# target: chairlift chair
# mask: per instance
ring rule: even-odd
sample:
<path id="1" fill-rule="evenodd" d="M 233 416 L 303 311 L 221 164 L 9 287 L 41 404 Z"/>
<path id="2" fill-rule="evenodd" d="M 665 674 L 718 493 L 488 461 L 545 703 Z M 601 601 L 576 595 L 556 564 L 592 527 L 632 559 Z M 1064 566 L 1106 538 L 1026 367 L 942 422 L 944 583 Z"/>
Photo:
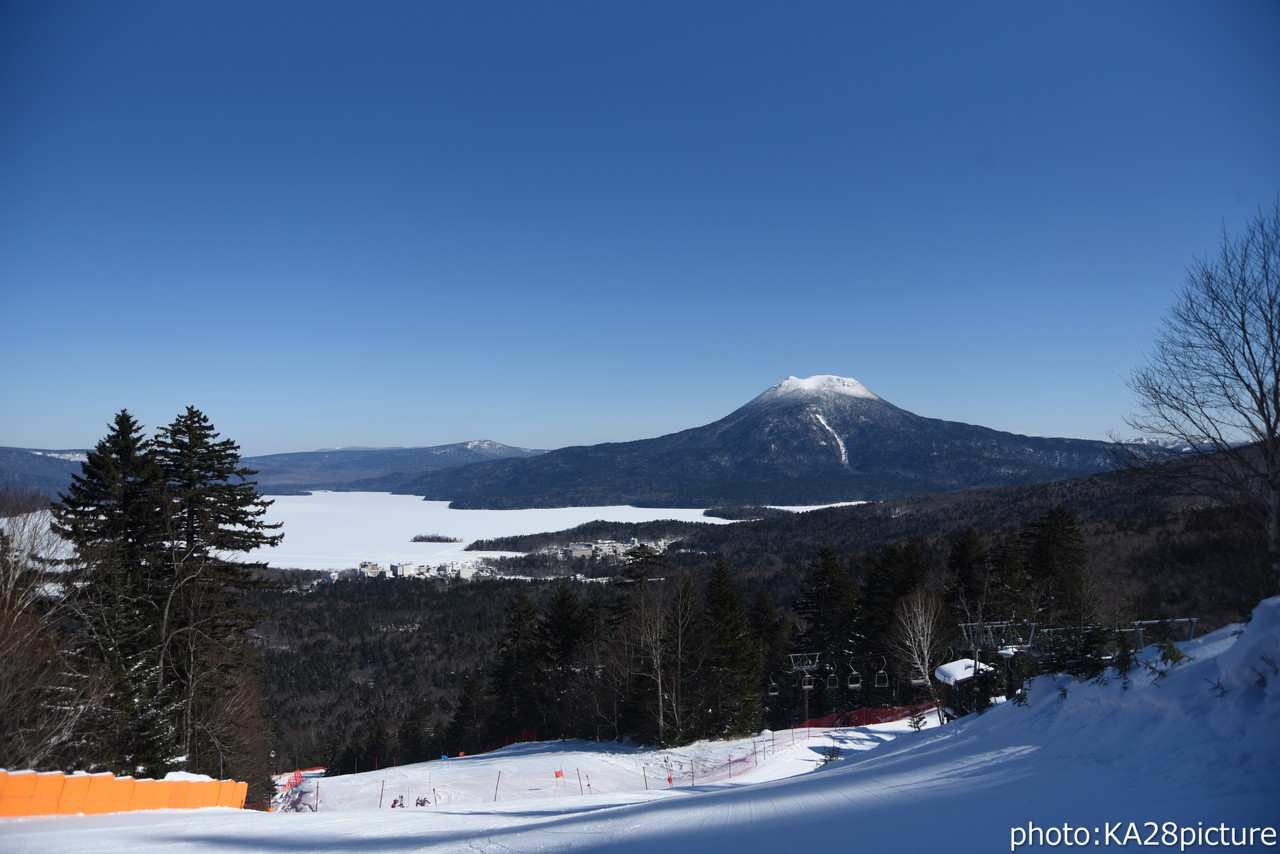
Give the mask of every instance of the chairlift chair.
<path id="1" fill-rule="evenodd" d="M 802 680 L 802 690 L 809 691 L 814 689 L 814 680 L 812 676 L 806 673 Z"/>
<path id="2" fill-rule="evenodd" d="M 862 686 L 862 678 L 860 674 L 857 670 L 853 670 L 849 676 L 847 682 L 848 689 L 853 690 L 860 690 Z"/>
<path id="3" fill-rule="evenodd" d="M 827 685 L 828 689 L 837 689 L 839 684 L 839 680 L 838 676 L 834 672 L 828 676 Z"/>
<path id="4" fill-rule="evenodd" d="M 910 682 L 913 687 L 923 687 L 928 685 L 928 680 L 924 673 L 917 669 L 913 671 Z"/>
<path id="5" fill-rule="evenodd" d="M 776 682 L 771 680 L 768 687 L 768 696 L 775 697 L 779 695 L 779 687 Z"/>
<path id="6" fill-rule="evenodd" d="M 875 687 L 880 688 L 887 688 L 889 685 L 889 676 L 886 670 L 882 669 L 875 674 Z"/>

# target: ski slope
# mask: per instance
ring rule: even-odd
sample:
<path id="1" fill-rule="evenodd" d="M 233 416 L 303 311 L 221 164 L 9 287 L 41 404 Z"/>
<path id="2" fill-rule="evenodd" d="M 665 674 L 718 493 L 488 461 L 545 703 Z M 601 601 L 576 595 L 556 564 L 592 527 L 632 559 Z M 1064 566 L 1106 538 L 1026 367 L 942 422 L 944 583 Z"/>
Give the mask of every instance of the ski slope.
<path id="1" fill-rule="evenodd" d="M 1232 626 L 1180 646 L 1187 659 L 1166 667 L 1152 647 L 1144 651 L 1145 666 L 1098 683 L 1042 676 L 1030 685 L 1028 706 L 1005 705 L 949 725 L 913 732 L 904 724 L 828 731 L 802 744 L 760 752 L 761 739 L 696 745 L 684 751 L 652 752 L 616 745 L 563 744 L 519 745 L 490 754 L 323 780 L 322 785 L 368 786 L 381 776 L 397 784 L 429 775 L 433 783 L 495 773 L 540 775 L 544 780 L 569 769 L 632 769 L 673 760 L 720 756 L 755 745 L 763 760 L 739 776 L 705 785 L 624 792 L 550 793 L 495 802 L 437 803 L 421 808 L 265 813 L 219 809 L 3 820 L 0 824 L 0 852 L 221 852 L 239 854 L 317 851 L 390 852 L 698 852 L 785 852 L 797 846 L 818 851 L 1034 851 L 1076 846 L 1130 850 L 1269 850 L 1276 847 L 1280 810 L 1280 597 L 1260 603 L 1250 623 Z M 842 759 L 823 766 L 820 754 L 831 746 L 842 748 Z"/>

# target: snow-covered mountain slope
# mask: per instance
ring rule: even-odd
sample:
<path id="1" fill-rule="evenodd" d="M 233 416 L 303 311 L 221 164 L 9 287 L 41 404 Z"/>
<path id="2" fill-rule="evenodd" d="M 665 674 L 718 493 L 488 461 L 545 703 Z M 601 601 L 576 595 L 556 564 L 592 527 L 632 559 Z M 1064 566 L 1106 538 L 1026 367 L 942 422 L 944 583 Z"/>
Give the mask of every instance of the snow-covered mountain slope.
<path id="1" fill-rule="evenodd" d="M 1261 602 L 1250 621 L 1181 645 L 1187 659 L 1167 666 L 1153 647 L 1144 651 L 1142 667 L 1098 683 L 1046 677 L 1032 683 L 1027 707 L 1008 704 L 943 727 L 899 734 L 890 742 L 822 767 L 801 760 L 798 776 L 754 782 L 748 776 L 707 786 L 613 795 L 584 795 L 419 809 L 272 814 L 214 810 L 0 820 L 0 849 L 9 852 L 208 852 L 277 854 L 281 851 L 434 852 L 628 852 L 774 854 L 800 846 L 814 851 L 1048 851 L 1071 846 L 1131 850 L 1153 846 L 1170 851 L 1267 850 L 1280 819 L 1280 597 Z M 568 764 L 552 754 L 564 747 L 525 745 L 476 759 L 498 769 L 545 771 Z M 863 730 L 834 732 L 834 743 L 860 747 L 893 734 Z M 609 747 L 590 761 L 608 762 Z M 1223 842 L 1252 839 L 1252 847 Z"/>

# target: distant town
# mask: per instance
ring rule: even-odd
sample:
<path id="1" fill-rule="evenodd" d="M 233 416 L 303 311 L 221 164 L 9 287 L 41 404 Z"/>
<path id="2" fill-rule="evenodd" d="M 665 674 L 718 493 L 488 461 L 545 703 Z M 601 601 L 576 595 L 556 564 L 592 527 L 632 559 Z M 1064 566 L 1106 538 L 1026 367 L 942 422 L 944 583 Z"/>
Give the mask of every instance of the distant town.
<path id="1" fill-rule="evenodd" d="M 356 571 L 368 578 L 425 579 L 446 579 L 465 580 L 506 577 L 491 565 L 488 557 L 475 557 L 467 560 L 436 564 L 404 563 L 391 563 L 385 566 L 374 561 L 362 561 Z M 643 541 L 637 538 L 631 538 L 625 541 L 605 540 L 572 543 L 541 550 L 536 553 L 565 561 L 581 559 L 594 560 L 605 559 L 620 560 L 631 550 L 642 545 L 647 546 L 660 553 L 670 544 L 667 540 Z M 346 573 L 334 572 L 330 576 L 335 580 Z"/>

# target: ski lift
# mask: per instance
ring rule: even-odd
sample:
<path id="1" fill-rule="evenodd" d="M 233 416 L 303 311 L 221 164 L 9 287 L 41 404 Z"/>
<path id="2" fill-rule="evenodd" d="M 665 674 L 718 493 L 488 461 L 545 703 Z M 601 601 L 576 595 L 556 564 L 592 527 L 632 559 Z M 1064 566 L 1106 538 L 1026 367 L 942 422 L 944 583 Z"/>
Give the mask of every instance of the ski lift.
<path id="1" fill-rule="evenodd" d="M 802 680 L 802 690 L 806 691 L 810 691 L 814 689 L 814 678 L 806 672 Z"/>
<path id="2" fill-rule="evenodd" d="M 928 680 L 924 673 L 917 669 L 913 671 L 910 683 L 913 687 L 924 687 L 928 685 Z"/>
<path id="3" fill-rule="evenodd" d="M 827 683 L 827 688 L 833 690 L 838 688 L 839 684 L 839 678 L 834 672 L 828 676 Z"/>
<path id="4" fill-rule="evenodd" d="M 882 662 L 882 667 L 875 675 L 875 688 L 885 688 L 889 687 L 889 675 L 885 669 L 886 663 L 883 659 Z"/>
<path id="5" fill-rule="evenodd" d="M 775 697 L 779 695 L 779 686 L 775 681 L 771 680 L 768 687 L 768 696 Z"/>
<path id="6" fill-rule="evenodd" d="M 847 681 L 847 687 L 851 690 L 860 690 L 862 686 L 862 678 L 859 672 L 855 669 L 850 674 Z"/>

